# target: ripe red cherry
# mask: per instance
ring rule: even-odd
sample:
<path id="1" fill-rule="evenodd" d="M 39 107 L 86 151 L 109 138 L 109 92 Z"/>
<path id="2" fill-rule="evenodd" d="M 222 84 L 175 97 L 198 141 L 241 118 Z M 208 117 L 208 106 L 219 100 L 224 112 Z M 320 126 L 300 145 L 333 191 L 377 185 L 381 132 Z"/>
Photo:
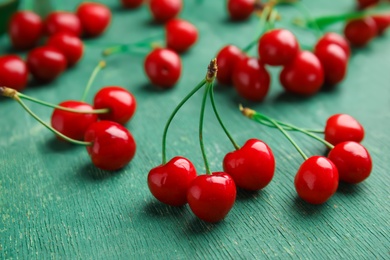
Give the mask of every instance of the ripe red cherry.
<path id="1" fill-rule="evenodd" d="M 45 21 L 45 25 L 46 33 L 50 36 L 60 32 L 64 32 L 75 36 L 78 37 L 82 34 L 82 29 L 80 21 L 78 17 L 74 14 L 69 12 L 61 11 L 54 11 L 48 15 Z"/>
<path id="2" fill-rule="evenodd" d="M 324 72 L 325 82 L 331 85 L 335 85 L 342 81 L 345 77 L 347 71 L 348 63 L 348 57 L 344 50 L 338 45 L 334 44 L 328 44 L 315 48 L 315 54 L 321 62 Z"/>
<path id="3" fill-rule="evenodd" d="M 357 0 L 358 8 L 360 9 L 364 9 L 368 7 L 370 7 L 379 3 L 379 0 Z"/>
<path id="4" fill-rule="evenodd" d="M 33 12 L 29 11 L 17 11 L 11 18 L 9 23 L 8 32 L 11 42 L 13 47 L 17 49 L 28 49 L 34 47 L 38 42 L 43 33 L 43 23 L 41 19 L 38 15 Z"/>
<path id="5" fill-rule="evenodd" d="M 327 201 L 336 191 L 338 187 L 338 182 L 339 176 L 338 171 L 335 165 L 328 158 L 320 156 L 313 156 L 304 161 L 300 167 L 295 177 L 294 183 L 297 192 L 300 198 L 309 203 L 314 204 L 321 204 Z"/>
<path id="6" fill-rule="evenodd" d="M 54 109 L 53 113 L 51 117 L 51 123 L 52 127 L 61 133 L 70 138 L 82 141 L 84 139 L 84 135 L 86 131 L 90 125 L 98 120 L 97 114 L 91 114 L 70 112 L 58 109 Z M 93 110 L 93 107 L 85 102 L 68 100 L 61 103 L 58 105 L 63 107 L 85 111 Z"/>
<path id="7" fill-rule="evenodd" d="M 47 82 L 54 80 L 56 78 L 66 69 L 67 63 L 65 56 L 57 49 L 53 47 L 49 46 L 41 46 L 43 47 L 38 47 L 34 49 L 28 54 L 27 61 L 27 65 L 30 71 L 34 78 L 40 81 Z"/>
<path id="8" fill-rule="evenodd" d="M 145 0 L 121 0 L 122 6 L 126 8 L 130 8 L 131 9 L 136 8 L 142 5 L 144 1 Z"/>
<path id="9" fill-rule="evenodd" d="M 59 51 L 63 53 L 67 61 L 68 68 L 69 67 L 75 65 L 81 58 L 83 56 L 84 46 L 82 41 L 77 37 L 70 34 L 64 32 L 60 32 L 60 33 L 55 34 L 48 39 L 47 45 L 50 46 L 57 48 Z"/>
<path id="10" fill-rule="evenodd" d="M 111 20 L 111 13 L 110 9 L 106 6 L 100 3 L 88 2 L 84 2 L 78 6 L 76 13 L 81 23 L 83 31 L 85 35 L 91 37 L 95 37 L 102 34 L 106 29 L 109 25 Z"/>
<path id="11" fill-rule="evenodd" d="M 351 51 L 349 44 L 345 38 L 341 35 L 337 33 L 329 32 L 327 33 L 325 33 L 318 41 L 314 49 L 321 48 L 330 44 L 335 44 L 339 46 L 343 49 L 349 59 Z"/>
<path id="12" fill-rule="evenodd" d="M 348 41 L 353 45 L 357 47 L 362 47 L 368 44 L 377 34 L 377 28 L 374 20 L 370 17 L 367 17 L 363 18 L 352 20 L 348 22 L 347 23 L 344 29 L 344 34 Z"/>
<path id="13" fill-rule="evenodd" d="M 151 0 L 149 3 L 149 8 L 153 17 L 155 21 L 162 23 L 164 23 L 171 19 L 175 17 L 179 14 L 181 10 L 183 5 L 182 0 Z"/>
<path id="14" fill-rule="evenodd" d="M 91 146 L 86 146 L 87 151 L 94 165 L 101 169 L 111 171 L 119 170 L 128 164 L 134 156 L 136 151 L 136 143 L 131 133 L 123 126 L 117 123 L 109 121 L 99 121 L 90 125 L 85 134 L 84 141 L 93 143 Z"/>
<path id="15" fill-rule="evenodd" d="M 199 218 L 207 222 L 218 222 L 225 218 L 233 206 L 236 198 L 236 187 L 232 178 L 227 174 L 223 172 L 215 172 L 211 175 L 201 175 L 196 177 L 191 183 L 187 193 L 187 201 L 193 213 Z"/>
<path id="16" fill-rule="evenodd" d="M 197 29 L 194 25 L 187 21 L 180 19 L 172 19 L 167 23 L 165 27 L 166 35 L 166 44 L 168 48 L 177 52 L 181 53 L 186 51 L 196 43 L 198 37 L 198 33 Z"/>
<path id="17" fill-rule="evenodd" d="M 270 77 L 268 72 L 265 68 L 260 62 L 257 58 L 250 57 L 246 57 L 246 58 L 238 62 L 234 69 L 232 77 L 235 89 L 236 89 L 239 95 L 248 100 L 253 101 L 261 101 L 264 99 L 268 92 L 270 84 Z"/>
<path id="18" fill-rule="evenodd" d="M 221 84 L 230 85 L 233 83 L 232 79 L 232 75 L 235 67 L 238 62 L 246 57 L 242 50 L 237 47 L 233 45 L 227 45 L 221 49 L 218 53 L 216 57 L 217 59 L 217 64 L 218 68 L 217 79 Z"/>
<path id="19" fill-rule="evenodd" d="M 372 168 L 372 160 L 370 155 L 366 148 L 360 144 L 352 141 L 347 141 L 337 145 L 332 149 L 328 155 L 328 157 L 336 166 L 338 170 L 339 174 L 339 179 L 344 182 L 356 184 L 361 182 L 368 178 L 371 172 Z"/>
<path id="20" fill-rule="evenodd" d="M 12 88 L 18 91 L 22 91 L 26 87 L 28 79 L 28 69 L 26 63 L 19 57 L 15 55 L 5 55 L 0 57 L 0 85 Z"/>
<path id="21" fill-rule="evenodd" d="M 258 51 L 261 61 L 265 64 L 273 66 L 278 66 L 285 65 L 293 61 L 297 55 L 299 51 L 299 45 L 295 37 L 289 30 L 283 29 L 275 29 L 265 33 L 259 40 Z"/>
<path id="22" fill-rule="evenodd" d="M 250 139 L 238 150 L 226 154 L 223 161 L 223 170 L 232 177 L 237 187 L 248 190 L 253 190 L 253 191 L 262 189 L 270 183 L 274 175 L 275 167 L 275 159 L 273 153 L 266 143 L 256 139 Z"/>
<path id="23" fill-rule="evenodd" d="M 98 115 L 100 119 L 105 120 L 113 121 L 123 125 L 127 123 L 131 119 L 134 114 L 136 110 L 136 100 L 132 93 L 121 87 L 117 86 L 111 86 L 102 88 L 98 91 L 94 98 L 94 109 L 100 109 L 107 108 L 111 111 L 106 114 L 100 114 Z"/>
<path id="24" fill-rule="evenodd" d="M 383 15 L 378 15 L 372 16 L 373 19 L 376 25 L 377 29 L 377 33 L 378 35 L 382 35 L 385 31 L 390 25 L 390 14 L 381 14 Z"/>
<path id="25" fill-rule="evenodd" d="M 319 91 L 324 81 L 324 72 L 321 63 L 317 57 L 312 53 L 308 51 L 300 51 L 295 58 L 292 63 L 285 66 L 281 72 L 280 77 L 280 81 L 285 90 L 292 93 L 307 96 L 312 95 Z"/>
<path id="26" fill-rule="evenodd" d="M 326 122 L 324 134 L 325 134 L 325 140 L 329 142 L 334 145 L 347 141 L 361 142 L 364 137 L 364 128 L 356 119 L 351 116 L 347 114 L 335 114 L 328 118 L 327 122 Z"/>
<path id="27" fill-rule="evenodd" d="M 164 203 L 173 206 L 181 206 L 187 204 L 187 192 L 190 185 L 197 175 L 196 170 L 193 164 L 186 158 L 177 156 L 173 158 L 167 163 L 163 165 L 160 165 L 150 170 L 147 181 L 149 189 L 155 198 Z"/>
<path id="28" fill-rule="evenodd" d="M 173 87 L 179 79 L 181 74 L 181 60 L 177 53 L 171 50 L 163 48 L 156 48 L 149 53 L 146 57 L 144 63 L 144 68 L 147 75 L 151 82 L 155 85 L 164 88 L 169 88 Z"/>
<path id="29" fill-rule="evenodd" d="M 228 0 L 227 4 L 227 8 L 229 15 L 232 20 L 244 20 L 248 18 L 253 12 L 255 8 L 255 0 Z"/>

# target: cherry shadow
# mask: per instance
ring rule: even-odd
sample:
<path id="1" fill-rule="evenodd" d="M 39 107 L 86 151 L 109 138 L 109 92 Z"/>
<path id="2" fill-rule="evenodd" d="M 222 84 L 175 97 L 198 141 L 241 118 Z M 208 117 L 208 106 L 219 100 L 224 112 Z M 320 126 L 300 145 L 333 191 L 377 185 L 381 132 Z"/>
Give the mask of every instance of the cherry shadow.
<path id="1" fill-rule="evenodd" d="M 302 96 L 291 93 L 285 92 L 281 92 L 283 93 L 279 93 L 272 101 L 274 103 L 293 103 L 309 101 L 311 98 L 311 96 L 305 97 L 307 96 Z"/>
<path id="2" fill-rule="evenodd" d="M 150 216 L 157 218 L 166 217 L 178 216 L 182 216 L 186 212 L 186 208 L 185 206 L 177 207 L 167 205 L 156 200 L 154 200 L 147 203 L 144 207 L 145 213 Z"/>
<path id="3" fill-rule="evenodd" d="M 246 24 L 250 18 L 242 20 L 234 20 L 229 17 L 230 16 L 226 16 L 221 19 L 221 23 L 227 25 L 237 25 Z"/>
<path id="4" fill-rule="evenodd" d="M 316 205 L 311 204 L 306 202 L 297 196 L 296 196 L 293 201 L 291 208 L 298 214 L 303 216 L 313 216 L 318 214 L 321 213 L 321 214 L 329 208 L 328 202 L 322 204 Z"/>
<path id="5" fill-rule="evenodd" d="M 102 181 L 119 175 L 123 173 L 127 169 L 128 171 L 128 167 L 132 167 L 130 166 L 126 166 L 126 167 L 116 171 L 107 171 L 100 169 L 95 166 L 94 166 L 92 162 L 89 162 L 79 168 L 78 172 L 78 176 L 85 180 L 92 181 Z"/>
<path id="6" fill-rule="evenodd" d="M 160 87 L 158 87 L 149 82 L 147 82 L 140 86 L 140 90 L 141 89 L 146 92 L 153 93 L 168 93 L 170 92 L 175 88 L 173 87 L 169 89 L 164 89 Z"/>
<path id="7" fill-rule="evenodd" d="M 52 136 L 52 137 L 48 139 L 44 146 L 44 149 L 51 151 L 49 152 L 61 153 L 66 151 L 75 150 L 81 147 L 78 146 L 73 144 L 72 144 L 66 141 L 60 140 L 55 136 Z"/>
<path id="8" fill-rule="evenodd" d="M 364 186 L 364 183 L 358 184 L 352 184 L 343 182 L 339 182 L 339 185 L 337 190 L 337 194 L 340 194 L 346 196 L 355 196 L 365 190 L 361 187 Z"/>
<path id="9" fill-rule="evenodd" d="M 194 216 L 194 219 L 189 222 L 186 227 L 186 232 L 191 234 L 196 235 L 208 233 L 222 227 L 226 224 L 224 220 L 221 221 L 216 223 L 209 223 L 199 219 L 198 218 Z"/>
<path id="10" fill-rule="evenodd" d="M 252 191 L 244 190 L 239 188 L 237 189 L 237 193 L 236 200 L 239 201 L 243 201 L 254 200 L 259 197 L 263 195 L 264 193 L 265 192 L 261 190 L 257 191 Z"/>

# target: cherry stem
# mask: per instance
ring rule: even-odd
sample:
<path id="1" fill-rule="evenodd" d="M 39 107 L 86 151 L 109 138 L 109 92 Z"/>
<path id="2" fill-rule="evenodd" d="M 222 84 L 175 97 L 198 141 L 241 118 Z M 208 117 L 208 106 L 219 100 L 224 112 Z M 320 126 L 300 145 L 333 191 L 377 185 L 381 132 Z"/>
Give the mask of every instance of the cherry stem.
<path id="1" fill-rule="evenodd" d="M 311 15 L 310 11 L 302 2 L 298 1 L 294 2 L 289 3 L 291 4 L 297 8 L 305 17 L 306 20 L 308 21 L 312 21 L 312 25 L 314 28 L 317 38 L 321 38 L 322 37 L 324 33 L 323 32 L 317 23 L 313 18 Z"/>
<path id="2" fill-rule="evenodd" d="M 309 129 L 299 128 L 299 130 L 297 130 L 298 128 L 288 124 L 274 119 L 278 124 L 282 126 L 284 130 L 291 131 L 304 131 L 312 133 L 318 133 L 323 134 L 324 132 L 323 130 L 317 129 Z M 268 120 L 262 120 L 260 117 L 258 122 L 266 126 L 275 128 L 275 126 L 267 121 Z M 293 127 L 295 128 L 292 128 Z"/>
<path id="3" fill-rule="evenodd" d="M 206 172 L 206 174 L 211 174 L 211 173 L 204 146 L 203 137 L 203 129 L 204 115 L 207 97 L 207 95 L 212 84 L 211 82 L 207 82 L 206 84 L 206 88 L 202 99 L 200 116 L 199 123 L 199 141 L 202 154 L 205 166 Z"/>
<path id="4" fill-rule="evenodd" d="M 256 35 L 255 39 L 251 42 L 245 47 L 243 48 L 243 52 L 246 53 L 247 53 L 258 43 L 259 39 L 264 32 L 265 32 L 266 28 L 265 28 L 267 20 L 269 15 L 272 10 L 272 8 L 268 6 L 266 6 L 262 12 L 261 15 L 260 24 L 258 28 L 259 28 L 259 31 L 254 35 Z"/>
<path id="5" fill-rule="evenodd" d="M 84 101 L 85 100 L 90 89 L 98 73 L 106 66 L 106 62 L 104 61 L 100 61 L 96 67 L 94 69 L 88 81 L 82 97 L 81 100 L 82 101 Z"/>

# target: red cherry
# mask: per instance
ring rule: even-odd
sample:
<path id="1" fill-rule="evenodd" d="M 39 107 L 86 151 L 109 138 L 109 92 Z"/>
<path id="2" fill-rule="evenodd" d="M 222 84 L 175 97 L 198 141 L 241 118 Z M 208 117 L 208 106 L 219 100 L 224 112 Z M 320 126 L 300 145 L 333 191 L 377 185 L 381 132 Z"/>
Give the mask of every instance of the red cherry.
<path id="1" fill-rule="evenodd" d="M 324 81 L 324 72 L 321 63 L 317 57 L 312 53 L 308 51 L 301 51 L 295 58 L 293 62 L 285 66 L 281 72 L 280 77 L 280 81 L 284 89 L 292 93 L 307 96 L 312 95 L 319 91 Z"/>
<path id="2" fill-rule="evenodd" d="M 58 109 L 54 109 L 53 113 L 51 117 L 51 123 L 52 127 L 64 135 L 73 139 L 79 140 L 83 140 L 85 132 L 92 123 L 96 122 L 98 118 L 96 114 L 92 114 L 78 113 L 70 112 Z M 73 101 L 65 101 L 59 104 L 60 106 L 68 108 L 86 111 L 93 110 L 92 106 L 86 103 L 79 101 Z"/>
<path id="3" fill-rule="evenodd" d="M 342 181 L 355 184 L 363 181 L 368 178 L 371 172 L 372 168 L 372 162 L 371 157 L 369 153 L 364 146 L 360 144 L 355 142 L 348 141 L 336 145 L 330 152 L 327 157 L 336 165 L 339 173 L 339 179 Z"/>
<path id="4" fill-rule="evenodd" d="M 83 43 L 79 38 L 67 33 L 61 32 L 50 37 L 47 43 L 48 46 L 51 46 L 56 48 L 63 53 L 67 61 L 68 68 L 69 67 L 75 65 L 81 58 L 83 56 L 83 52 L 84 48 Z"/>
<path id="5" fill-rule="evenodd" d="M 95 37 L 102 34 L 106 30 L 109 25 L 111 21 L 111 13 L 110 9 L 106 6 L 100 3 L 88 2 L 84 2 L 79 5 L 77 9 L 76 13 L 80 21 L 85 35 L 91 37 Z"/>
<path id="6" fill-rule="evenodd" d="M 379 0 L 357 0 L 358 8 L 360 9 L 364 9 L 370 7 L 374 5 L 377 5 L 379 2 Z"/>
<path id="7" fill-rule="evenodd" d="M 377 29 L 377 33 L 378 35 L 382 35 L 385 31 L 390 25 L 390 14 L 385 14 L 381 15 L 377 15 L 373 16 L 372 17 L 376 25 Z"/>
<path id="8" fill-rule="evenodd" d="M 84 141 L 93 143 L 91 146 L 86 146 L 87 151 L 94 165 L 99 168 L 104 170 L 113 171 L 120 169 L 127 165 L 131 161 L 135 154 L 136 150 L 136 143 L 131 133 L 123 126 L 117 123 L 109 121 L 99 121 L 91 124 L 85 133 Z"/>
<path id="9" fill-rule="evenodd" d="M 246 57 L 242 50 L 237 47 L 233 45 L 227 45 L 221 49 L 218 53 L 216 57 L 217 59 L 217 64 L 218 68 L 217 79 L 221 84 L 230 85 L 232 84 L 232 75 L 235 67 L 238 62 Z"/>
<path id="10" fill-rule="evenodd" d="M 53 47 L 49 46 L 41 46 L 43 47 L 38 47 L 34 49 L 28 54 L 27 61 L 27 65 L 30 71 L 34 78 L 40 81 L 47 82 L 51 81 L 58 77 L 66 68 L 67 64 L 65 56 L 57 49 Z"/>
<path id="11" fill-rule="evenodd" d="M 121 0 L 122 5 L 123 7 L 133 9 L 138 7 L 142 5 L 144 1 L 145 0 Z"/>
<path id="12" fill-rule="evenodd" d="M 196 43 L 198 37 L 198 33 L 197 29 L 194 25 L 187 21 L 180 19 L 172 19 L 167 23 L 165 27 L 166 35 L 166 43 L 168 48 L 177 52 L 181 53 L 186 51 Z"/>
<path id="13" fill-rule="evenodd" d="M 187 191 L 191 183 L 197 175 L 196 170 L 193 164 L 186 158 L 177 156 L 173 158 L 167 163 L 163 165 L 160 165 L 150 170 L 147 181 L 150 190 L 154 197 L 163 203 L 173 206 L 181 206 L 187 204 Z"/>
<path id="14" fill-rule="evenodd" d="M 377 28 L 374 20 L 370 17 L 367 17 L 363 18 L 352 20 L 348 22 L 347 23 L 344 29 L 344 34 L 348 41 L 353 45 L 357 47 L 362 47 L 368 44 L 377 34 Z"/>
<path id="15" fill-rule="evenodd" d="M 100 109 L 107 108 L 111 111 L 106 114 L 100 114 L 98 115 L 100 119 L 105 120 L 113 121 L 123 125 L 127 123 L 132 117 L 135 112 L 136 108 L 136 100 L 132 93 L 121 87 L 115 86 L 111 86 L 109 87 L 105 87 L 99 90 L 95 96 L 94 101 L 94 109 Z"/>
<path id="16" fill-rule="evenodd" d="M 326 124 L 324 133 L 325 135 L 325 140 L 329 142 L 334 145 L 347 141 L 361 142 L 364 137 L 364 128 L 356 119 L 351 116 L 347 114 L 335 114 L 328 118 Z"/>
<path id="17" fill-rule="evenodd" d="M 338 45 L 334 44 L 329 44 L 327 45 L 323 45 L 315 49 L 315 54 L 321 62 L 324 72 L 325 82 L 331 85 L 335 85 L 342 81 L 345 77 L 347 71 L 348 63 L 348 57 L 344 50 Z"/>
<path id="18" fill-rule="evenodd" d="M 320 156 L 312 156 L 305 161 L 300 167 L 295 177 L 294 183 L 297 192 L 300 198 L 309 203 L 314 204 L 321 204 L 327 201 L 336 191 L 338 187 L 338 180 L 339 176 L 338 171 L 335 165 L 328 158 Z"/>
<path id="19" fill-rule="evenodd" d="M 147 75 L 151 82 L 155 85 L 164 88 L 169 88 L 173 87 L 179 79 L 181 74 L 181 60 L 177 53 L 168 49 L 162 48 L 156 48 L 149 53 L 146 57 L 144 63 L 144 68 Z"/>
<path id="20" fill-rule="evenodd" d="M 182 0 L 151 0 L 149 3 L 149 8 L 153 17 L 155 21 L 162 23 L 164 23 L 171 19 L 175 17 L 179 14 L 181 10 L 183 5 Z"/>
<path id="21" fill-rule="evenodd" d="M 259 40 L 258 51 L 261 61 L 266 64 L 273 66 L 278 66 L 285 65 L 293 61 L 297 55 L 299 50 L 299 45 L 295 37 L 289 30 L 283 29 L 275 29 L 265 33 Z"/>
<path id="22" fill-rule="evenodd" d="M 64 32 L 75 36 L 78 37 L 82 34 L 82 29 L 80 21 L 78 17 L 74 14 L 69 12 L 61 11 L 54 11 L 48 15 L 45 21 L 45 23 L 46 33 L 50 36 L 60 32 Z"/>
<path id="23" fill-rule="evenodd" d="M 227 5 L 228 12 L 231 19 L 234 20 L 244 20 L 248 18 L 253 12 L 255 8 L 255 0 L 228 0 Z"/>
<path id="24" fill-rule="evenodd" d="M 246 57 L 246 58 L 238 62 L 234 69 L 232 77 L 235 89 L 236 89 L 239 95 L 248 100 L 253 101 L 261 101 L 264 99 L 268 92 L 270 84 L 270 77 L 268 72 L 265 68 L 260 62 L 257 58 L 250 57 Z"/>
<path id="25" fill-rule="evenodd" d="M 22 91 L 26 87 L 28 79 L 28 69 L 26 63 L 19 57 L 15 55 L 5 55 L 0 57 L 0 85 L 12 88 L 18 91 Z"/>
<path id="26" fill-rule="evenodd" d="M 226 154 L 223 161 L 223 167 L 225 172 L 231 176 L 238 187 L 248 190 L 260 190 L 267 186 L 271 181 L 274 175 L 275 167 L 275 161 L 273 153 L 266 143 L 256 139 L 250 139 L 238 150 Z"/>
<path id="27" fill-rule="evenodd" d="M 223 172 L 215 172 L 211 175 L 201 175 L 196 177 L 191 183 L 187 193 L 187 201 L 193 213 L 199 218 L 207 222 L 218 222 L 225 218 L 233 206 L 236 198 L 236 187 L 232 178 L 227 174 Z"/>
<path id="28" fill-rule="evenodd" d="M 29 49 L 35 46 L 38 42 L 43 33 L 43 23 L 40 17 L 36 13 L 29 11 L 19 11 L 12 15 L 9 23 L 8 32 L 11 42 L 13 47 L 17 49 Z"/>
<path id="29" fill-rule="evenodd" d="M 318 41 L 314 49 L 321 48 L 330 44 L 334 44 L 338 45 L 343 49 L 349 59 L 351 51 L 349 44 L 345 38 L 341 35 L 336 33 L 330 32 L 326 33 L 318 40 Z"/>

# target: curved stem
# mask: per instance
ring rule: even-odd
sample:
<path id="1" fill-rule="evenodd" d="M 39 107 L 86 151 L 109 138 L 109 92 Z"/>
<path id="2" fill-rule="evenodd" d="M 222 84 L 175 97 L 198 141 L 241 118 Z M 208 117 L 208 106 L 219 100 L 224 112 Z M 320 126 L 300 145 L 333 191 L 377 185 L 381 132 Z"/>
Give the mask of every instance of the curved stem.
<path id="1" fill-rule="evenodd" d="M 83 101 L 85 100 L 88 93 L 97 75 L 106 65 L 105 61 L 100 61 L 93 71 L 89 79 L 85 89 L 83 95 L 81 99 L 81 101 Z"/>
<path id="2" fill-rule="evenodd" d="M 293 126 L 293 125 L 282 122 L 274 119 L 278 124 L 282 126 L 284 130 L 290 131 L 306 131 L 306 132 L 322 134 L 324 133 L 324 130 L 318 129 L 309 129 L 299 128 L 299 130 L 298 129 L 297 127 L 292 128 Z M 275 128 L 277 127 L 269 122 L 269 121 L 259 118 L 259 123 L 263 124 L 264 125 L 270 127 Z"/>
<path id="3" fill-rule="evenodd" d="M 207 82 L 206 84 L 206 88 L 204 93 L 201 105 L 201 109 L 199 123 L 199 141 L 202 154 L 205 166 L 206 172 L 206 174 L 211 174 L 211 173 L 204 146 L 203 137 L 203 125 L 205 108 L 206 104 L 207 96 L 208 93 L 212 83 L 211 82 Z"/>

